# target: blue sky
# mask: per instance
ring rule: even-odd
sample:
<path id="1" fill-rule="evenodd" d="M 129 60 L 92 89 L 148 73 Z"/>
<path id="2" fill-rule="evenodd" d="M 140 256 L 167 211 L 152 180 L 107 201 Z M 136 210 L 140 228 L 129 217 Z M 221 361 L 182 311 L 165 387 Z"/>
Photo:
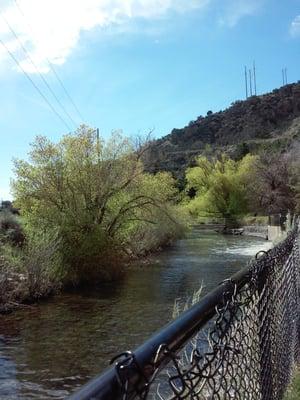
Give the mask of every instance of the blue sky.
<path id="1" fill-rule="evenodd" d="M 288 82 L 300 80 L 300 0 L 56 0 L 5 0 L 0 2 L 0 36 L 1 40 L 59 113 L 70 128 L 74 130 L 74 125 L 55 101 L 38 75 L 37 70 L 41 73 L 72 118 L 79 124 L 81 120 L 50 69 L 48 60 L 52 63 L 87 124 L 99 128 L 102 135 L 107 137 L 113 129 L 122 129 L 126 135 L 133 135 L 154 129 L 154 136 L 158 137 L 167 134 L 175 127 L 182 127 L 201 114 L 205 115 L 208 110 L 218 111 L 227 107 L 235 100 L 244 98 L 243 67 L 256 61 L 258 94 L 282 85 L 281 68 L 287 66 Z M 69 130 L 51 110 L 8 54 L 6 49 L 0 44 L 0 199 L 9 198 L 9 182 L 12 177 L 12 157 L 25 158 L 30 144 L 37 134 L 44 134 L 56 141 Z M 23 52 L 20 43 L 27 49 L 27 55 Z M 19 40 L 13 35 L 9 27 L 13 29 Z M 31 64 L 28 54 L 37 68 Z"/>

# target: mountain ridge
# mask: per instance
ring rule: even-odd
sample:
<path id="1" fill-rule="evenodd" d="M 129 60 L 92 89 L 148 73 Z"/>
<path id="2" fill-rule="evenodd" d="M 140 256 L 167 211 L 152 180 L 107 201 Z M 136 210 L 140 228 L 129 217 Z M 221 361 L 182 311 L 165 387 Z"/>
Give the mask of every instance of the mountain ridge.
<path id="1" fill-rule="evenodd" d="M 182 177 L 186 168 L 193 165 L 195 156 L 202 154 L 209 155 L 224 151 L 236 160 L 248 152 L 256 153 L 264 149 L 283 152 L 293 145 L 293 143 L 300 140 L 300 81 L 283 86 L 268 93 L 256 96 L 252 96 L 245 100 L 236 101 L 223 111 L 213 113 L 209 110 L 205 117 L 200 116 L 182 129 L 173 129 L 170 134 L 151 142 L 149 147 L 144 156 L 145 170 L 152 173 L 164 170 L 171 172 L 178 178 Z"/>

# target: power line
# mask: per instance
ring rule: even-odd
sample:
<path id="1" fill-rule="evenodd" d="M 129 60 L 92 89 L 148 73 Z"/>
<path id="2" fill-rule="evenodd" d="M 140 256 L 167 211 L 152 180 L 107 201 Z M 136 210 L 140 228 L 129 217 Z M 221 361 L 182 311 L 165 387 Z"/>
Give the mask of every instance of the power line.
<path id="1" fill-rule="evenodd" d="M 72 104 L 81 121 L 83 122 L 84 120 L 82 114 L 63 83 L 56 70 L 50 61 L 46 56 L 45 58 L 51 70 L 52 71 L 63 90 L 65 94 L 68 98 L 69 100 Z M 33 33 L 33 30 L 30 24 L 28 23 L 27 18 L 25 14 L 19 4 L 17 0 L 13 0 L 20 13 L 26 21 L 26 23 L 31 33 L 33 39 L 34 36 Z"/>
<path id="2" fill-rule="evenodd" d="M 60 84 L 66 95 L 69 99 L 77 113 L 83 123 L 84 119 L 81 113 L 76 105 L 76 104 L 72 99 L 67 90 L 65 86 L 61 80 L 55 69 L 51 63 L 48 59 L 47 57 L 46 59 L 48 64 L 55 76 Z"/>
<path id="3" fill-rule="evenodd" d="M 52 89 L 45 78 L 40 72 L 37 66 L 30 55 L 20 39 L 12 27 L 4 16 L 0 13 L 1 16 L 4 21 L 13 35 L 16 39 L 20 45 L 23 51 L 31 63 L 46 86 L 56 101 L 63 111 L 67 116 L 72 123 L 74 124 L 75 128 L 77 127 L 77 123 L 75 121 L 65 108 Z"/>
<path id="4" fill-rule="evenodd" d="M 61 121 L 68 130 L 68 131 L 72 131 L 70 127 L 62 117 L 51 104 L 43 93 L 31 78 L 30 76 L 24 69 L 14 55 L 2 40 L 0 37 L 0 42 L 2 45 L 6 50 L 10 56 L 22 71 L 27 78 L 38 92 L 43 99 L 47 104 L 53 112 Z"/>

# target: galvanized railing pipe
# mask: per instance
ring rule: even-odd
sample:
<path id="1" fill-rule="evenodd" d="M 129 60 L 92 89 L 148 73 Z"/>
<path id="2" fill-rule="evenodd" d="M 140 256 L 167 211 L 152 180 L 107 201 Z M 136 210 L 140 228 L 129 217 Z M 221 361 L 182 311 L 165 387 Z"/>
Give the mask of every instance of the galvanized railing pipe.
<path id="1" fill-rule="evenodd" d="M 231 278 L 224 281 L 220 285 L 205 296 L 196 304 L 186 311 L 175 320 L 166 325 L 162 330 L 155 334 L 133 352 L 127 352 L 123 354 L 122 364 L 116 363 L 101 374 L 90 381 L 74 394 L 69 397 L 69 400 L 117 400 L 122 398 L 122 394 L 124 391 L 123 383 L 126 382 L 126 391 L 127 395 L 126 400 L 133 399 L 138 393 L 142 393 L 147 387 L 147 383 L 150 383 L 154 373 L 160 371 L 170 360 L 171 354 L 177 354 L 190 339 L 200 329 L 216 314 L 216 306 L 220 304 L 224 298 L 224 294 L 231 293 L 233 287 L 240 288 L 244 286 L 250 279 L 250 271 L 248 266 L 232 276 Z M 128 367 L 124 369 L 124 364 Z M 164 349 L 168 350 L 166 353 Z"/>

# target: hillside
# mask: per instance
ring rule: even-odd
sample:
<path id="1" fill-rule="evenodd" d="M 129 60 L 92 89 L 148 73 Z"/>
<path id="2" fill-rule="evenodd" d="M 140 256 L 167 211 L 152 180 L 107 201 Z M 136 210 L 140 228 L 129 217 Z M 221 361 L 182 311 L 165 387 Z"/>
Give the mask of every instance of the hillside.
<path id="1" fill-rule="evenodd" d="M 269 149 L 273 151 L 285 151 L 295 142 L 300 140 L 300 81 L 296 84 L 290 84 L 274 90 L 270 93 L 258 96 L 253 96 L 244 101 L 236 101 L 228 109 L 215 113 L 208 112 L 206 117 L 199 116 L 195 121 L 191 121 L 187 126 L 181 129 L 173 129 L 170 134 L 153 142 L 145 155 L 144 160 L 147 172 L 155 172 L 162 170 L 171 171 L 176 177 L 182 177 L 184 169 L 192 164 L 195 156 L 201 154 L 209 155 L 221 151 L 225 151 L 235 158 L 239 158 L 249 151 L 256 153 L 264 149 Z"/>

